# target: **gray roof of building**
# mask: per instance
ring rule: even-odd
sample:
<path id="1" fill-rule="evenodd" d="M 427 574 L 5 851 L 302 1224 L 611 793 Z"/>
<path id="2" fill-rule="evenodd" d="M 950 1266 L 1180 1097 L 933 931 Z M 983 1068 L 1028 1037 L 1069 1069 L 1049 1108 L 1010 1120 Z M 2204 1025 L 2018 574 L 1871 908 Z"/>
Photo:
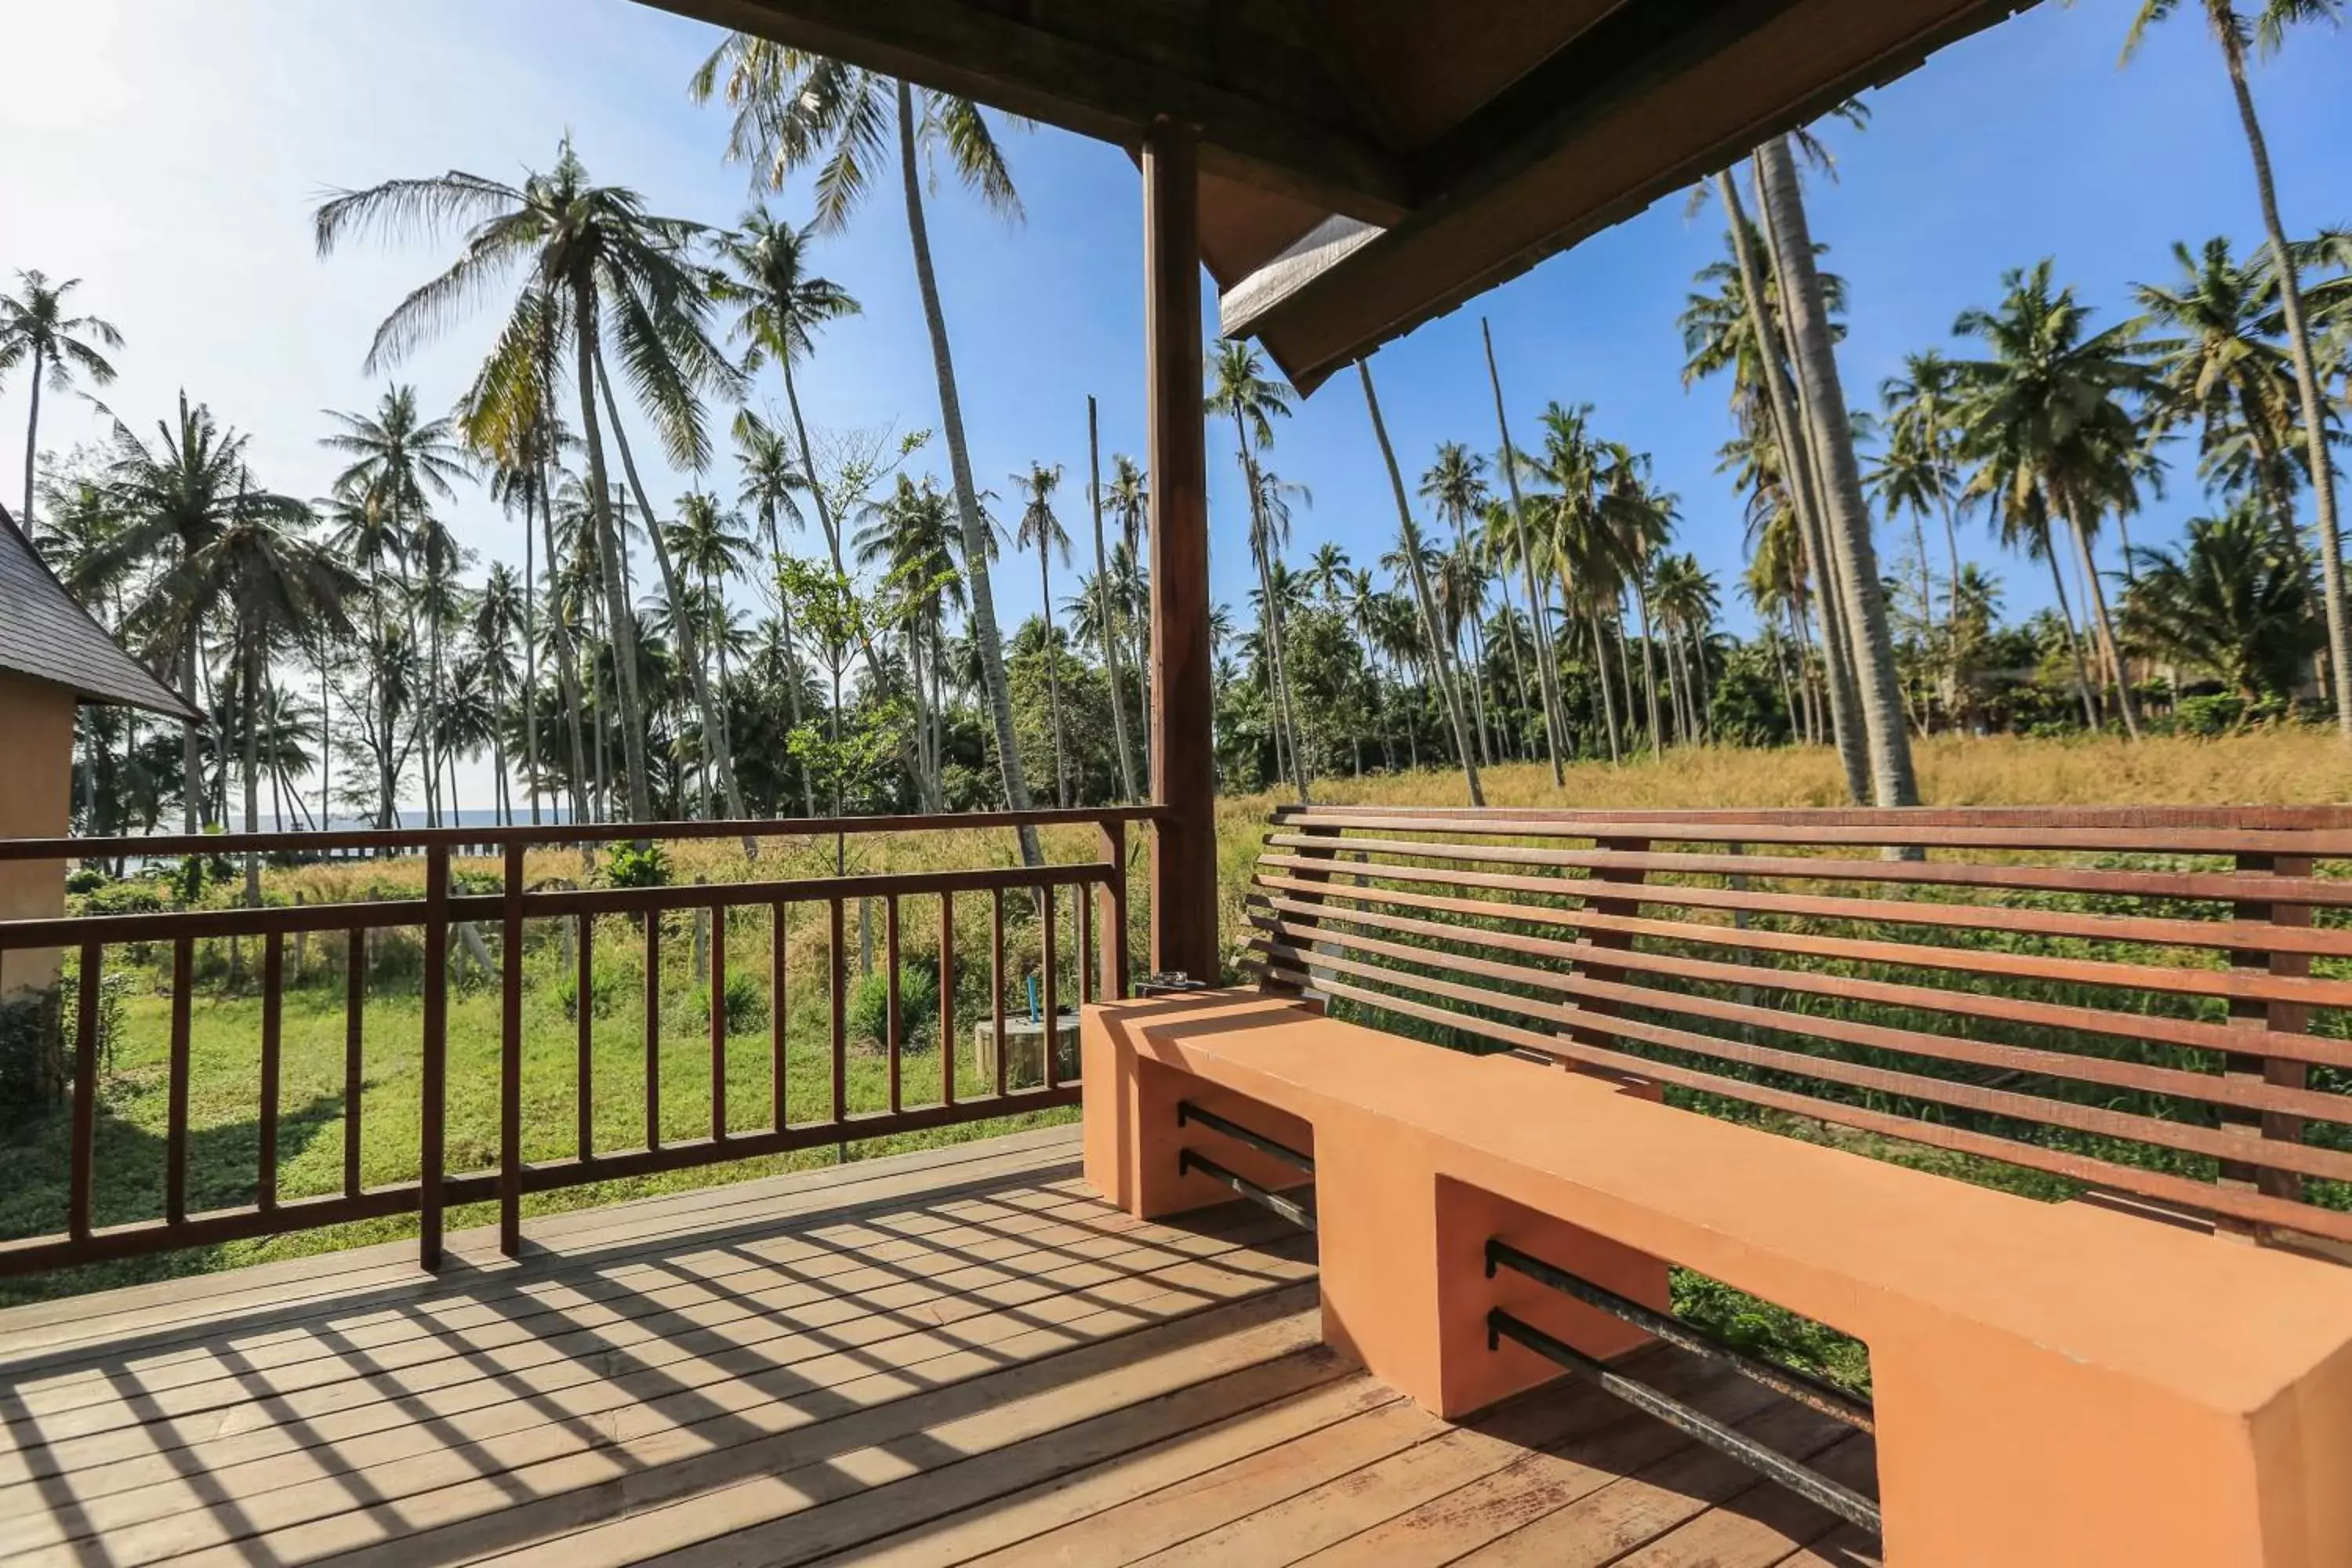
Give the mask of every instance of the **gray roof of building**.
<path id="1" fill-rule="evenodd" d="M 37 553 L 6 509 L 0 508 L 0 670 L 67 688 L 87 701 L 141 708 L 178 719 L 202 719 L 184 700 L 125 651 L 69 593 Z"/>

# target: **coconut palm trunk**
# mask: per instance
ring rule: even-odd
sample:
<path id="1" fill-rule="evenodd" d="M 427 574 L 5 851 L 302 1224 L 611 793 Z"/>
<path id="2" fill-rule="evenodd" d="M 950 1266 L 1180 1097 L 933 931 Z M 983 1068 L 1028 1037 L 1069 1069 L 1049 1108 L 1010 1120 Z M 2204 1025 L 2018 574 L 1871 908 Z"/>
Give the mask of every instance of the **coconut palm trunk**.
<path id="1" fill-rule="evenodd" d="M 1059 669 L 1059 651 L 1055 635 L 1050 577 L 1051 541 L 1040 539 L 1041 608 L 1045 633 L 1045 648 L 1048 678 L 1049 715 L 1054 750 L 1057 804 L 1065 810 L 1071 805 L 1071 792 L 1065 742 Z"/>
<path id="2" fill-rule="evenodd" d="M 525 558 L 522 574 L 522 624 L 525 657 L 525 671 L 521 697 L 525 754 L 524 764 L 531 826 L 541 825 L 540 772 L 536 700 L 538 672 L 535 607 L 536 595 L 534 574 L 533 496 L 528 491 L 524 498 L 524 534 Z"/>
<path id="3" fill-rule="evenodd" d="M 574 365 L 588 468 L 592 511 L 598 536 L 605 607 L 620 713 L 625 783 L 631 820 L 644 823 L 653 817 L 646 756 L 646 716 L 639 687 L 634 617 L 624 579 L 625 552 L 614 512 L 600 418 L 597 409 L 597 329 L 593 295 L 584 289 L 574 290 Z"/>
<path id="4" fill-rule="evenodd" d="M 1820 469 L 1823 518 L 1854 662 L 1855 685 L 1865 727 L 1875 799 L 1881 806 L 1908 806 L 1919 803 L 1900 684 L 1848 417 L 1799 183 L 1784 136 L 1758 148 L 1757 163 L 1773 238 L 1793 353 Z"/>
<path id="5" fill-rule="evenodd" d="M 1513 545 L 1530 606 L 1531 629 L 1543 702 L 1548 755 L 1556 787 L 1563 786 L 1567 727 L 1560 695 L 1557 659 L 1552 646 L 1525 520 L 1525 510 L 1518 480 L 1517 456 L 1509 437 L 1489 324 L 1482 318 L 1481 326 L 1495 404 L 1500 446 L 1500 463 L 1506 478 L 1513 531 Z"/>
<path id="6" fill-rule="evenodd" d="M 968 595 L 1008 808 L 1018 813 L 1031 810 L 1031 799 L 1017 749 L 1003 648 L 988 567 L 988 541 L 979 508 L 947 331 L 940 298 L 923 209 L 912 88 L 902 79 L 896 83 L 901 174 L 908 231 L 927 330 L 930 343 L 962 542 Z M 1035 828 L 1024 826 L 1018 832 L 1025 865 L 1044 863 Z"/>
<path id="7" fill-rule="evenodd" d="M 570 627 L 560 611 L 551 615 L 552 650 L 566 715 L 570 761 L 571 819 L 576 825 L 592 816 L 589 801 L 588 752 L 583 732 L 583 711 L 577 652 L 572 642 Z M 552 505 L 542 508 L 541 519 L 545 538 L 551 611 L 557 611 L 557 560 Z M 547 493 L 542 471 L 541 492 Z"/>
<path id="8" fill-rule="evenodd" d="M 1088 396 L 1090 480 L 1089 498 L 1092 512 L 1097 614 L 1107 676 L 1109 683 L 1114 735 L 1123 800 L 1139 799 L 1136 773 L 1130 753 L 1125 707 L 1123 662 L 1111 595 L 1104 528 L 1099 456 L 1098 415 L 1096 398 Z"/>
<path id="9" fill-rule="evenodd" d="M 1591 648 L 1593 675 L 1600 690 L 1604 731 L 1607 737 L 1611 763 L 1613 766 L 1622 763 L 1619 724 L 1608 668 L 1607 648 L 1601 618 L 1597 611 L 1588 605 L 1585 614 L 1587 631 Z"/>
<path id="10" fill-rule="evenodd" d="M 2257 114 L 2246 72 L 2244 40 L 2223 0 L 2206 0 L 2206 8 L 2223 53 L 2236 106 L 2252 162 L 2266 238 L 2273 258 L 2288 349 L 2295 377 L 2322 555 L 2323 586 L 2333 692 L 2339 732 L 2352 742 L 2352 625 L 2347 625 L 2347 592 L 2326 416 L 2298 272 L 2285 238 L 2266 140 Z"/>
<path id="11" fill-rule="evenodd" d="M 2105 668 L 2101 679 L 2111 674 L 2116 683 L 2118 707 L 2128 736 L 2135 741 L 2141 737 L 2137 708 L 2104 589 L 2091 550 L 2087 533 L 2078 516 L 2069 508 L 2066 521 L 2076 552 L 2078 569 L 2083 574 L 2099 651 Z"/>
<path id="12" fill-rule="evenodd" d="M 1643 643 L 1643 661 L 1648 723 L 1650 727 L 1654 759 L 1662 757 L 1664 738 L 1658 701 L 1658 679 L 1652 622 L 1646 587 L 1637 572 L 1633 586 Z"/>
<path id="13" fill-rule="evenodd" d="M 21 514 L 24 537 L 29 542 L 36 539 L 35 504 L 37 458 L 37 437 L 45 366 L 43 347 L 36 341 L 30 363 L 30 408 L 26 443 L 24 502 Z"/>
<path id="14" fill-rule="evenodd" d="M 263 639 L 259 627 L 249 624 L 243 627 L 243 738 L 242 779 L 245 828 L 249 847 L 259 831 L 258 789 L 260 770 L 259 729 L 262 713 Z M 247 906 L 257 908 L 261 902 L 259 857 L 249 847 L 243 858 Z"/>
<path id="15" fill-rule="evenodd" d="M 708 665 L 667 542 L 635 465 L 600 348 L 593 356 L 598 383 L 627 482 L 643 518 L 679 643 L 679 659 L 687 671 L 701 729 L 705 753 L 716 764 L 720 792 L 730 816 L 739 821 L 746 818 L 728 740 L 713 695 Z M 741 840 L 747 858 L 758 859 L 757 841 L 747 834 Z"/>
<path id="16" fill-rule="evenodd" d="M 1357 363 L 1375 436 L 1391 483 L 1401 522 L 1401 542 L 1412 590 L 1420 610 L 1431 669 L 1446 712 L 1472 806 L 1485 805 L 1476 753 L 1464 704 L 1450 668 L 1447 645 L 1401 471 L 1384 424 L 1367 358 Z"/>

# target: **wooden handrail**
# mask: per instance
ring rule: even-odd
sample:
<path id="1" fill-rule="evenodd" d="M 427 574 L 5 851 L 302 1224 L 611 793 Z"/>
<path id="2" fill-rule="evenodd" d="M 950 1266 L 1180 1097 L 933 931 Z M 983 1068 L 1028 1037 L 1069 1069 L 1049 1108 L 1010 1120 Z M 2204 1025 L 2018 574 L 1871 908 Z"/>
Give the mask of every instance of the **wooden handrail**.
<path id="1" fill-rule="evenodd" d="M 624 823 L 516 825 L 508 826 L 336 830 L 131 837 L 0 839 L 0 862 L 128 857 L 309 853 L 329 850 L 424 850 L 438 845 L 455 851 L 478 848 L 487 855 L 511 846 L 563 847 L 592 843 L 803 837 L 1086 826 L 1165 820 L 1167 809 L 1155 804 L 1011 812 Z"/>

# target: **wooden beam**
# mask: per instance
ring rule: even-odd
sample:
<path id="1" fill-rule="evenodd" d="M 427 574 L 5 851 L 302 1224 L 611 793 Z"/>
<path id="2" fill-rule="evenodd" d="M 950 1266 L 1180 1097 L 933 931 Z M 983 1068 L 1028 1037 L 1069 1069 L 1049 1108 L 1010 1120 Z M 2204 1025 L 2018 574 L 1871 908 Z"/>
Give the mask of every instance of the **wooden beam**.
<path id="1" fill-rule="evenodd" d="M 1328 225 L 1318 252 L 1289 255 L 1227 293 L 1223 331 L 1258 337 L 1296 384 L 1307 389 L 1355 359 L 1738 158 L 1761 141 L 1815 118 L 1854 93 L 1907 72 L 1940 47 L 2025 7 L 2032 0 L 1660 0 L 1620 8 L 1411 161 L 1416 211 L 1381 234 L 1364 234 Z"/>
<path id="2" fill-rule="evenodd" d="M 1203 128 L 1198 161 L 1208 171 L 1378 223 L 1396 222 L 1410 206 L 1402 163 L 1372 140 L 1306 51 L 1277 53 L 1269 40 L 1234 41 L 1232 16 L 1218 5 L 1204 6 L 1197 26 L 1169 16 L 1169 5 L 1128 0 L 1094 0 L 1078 6 L 1031 6 L 1026 20 L 968 0 L 643 0 L 663 9 L 803 48 L 1094 138 L 1134 148 L 1155 116 L 1166 114 Z M 1150 52 L 1119 47 L 1122 40 L 1149 36 Z"/>
<path id="3" fill-rule="evenodd" d="M 1150 766 L 1153 800 L 1171 813 L 1154 832 L 1151 865 L 1151 962 L 1154 972 L 1179 972 L 1214 984 L 1219 976 L 1210 610 L 1197 142 L 1191 125 L 1161 117 L 1145 132 L 1141 160 L 1145 213 L 1150 543 L 1152 727 Z"/>

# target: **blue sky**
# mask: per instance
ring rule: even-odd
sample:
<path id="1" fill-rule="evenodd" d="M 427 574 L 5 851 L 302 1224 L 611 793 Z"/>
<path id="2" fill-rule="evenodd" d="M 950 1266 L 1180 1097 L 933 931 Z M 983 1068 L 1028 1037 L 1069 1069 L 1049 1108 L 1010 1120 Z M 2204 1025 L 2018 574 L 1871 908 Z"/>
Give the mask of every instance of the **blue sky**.
<path id="1" fill-rule="evenodd" d="M 308 215 L 322 190 L 457 166 L 503 178 L 549 162 L 567 128 L 599 179 L 637 186 L 657 212 L 727 223 L 746 205 L 745 172 L 721 164 L 724 117 L 688 103 L 683 83 L 718 35 L 626 0 L 417 0 L 371 7 L 292 0 L 0 0 L 0 32 L 38 66 L 0 97 L 8 178 L 0 191 L 0 267 L 83 277 L 82 305 L 114 319 L 130 339 L 109 404 L 143 430 L 183 386 L 252 437 L 256 473 L 279 489 L 318 494 L 333 473 L 319 409 L 363 407 L 379 388 L 359 371 L 373 323 L 447 252 L 353 247 L 325 262 L 310 252 Z M 2128 283 L 2170 276 L 2169 242 L 2225 233 L 2248 248 L 2260 236 L 2246 157 L 2217 56 L 2192 17 L 2167 24 L 2127 70 L 2116 62 L 2134 0 L 2048 4 L 1948 51 L 1874 99 L 1868 130 L 1830 127 L 1842 178 L 1812 184 L 1812 226 L 1852 289 L 1844 384 L 1859 405 L 1909 351 L 1943 343 L 1958 310 L 1996 298 L 2001 270 L 2047 255 L 2111 321 L 2126 311 Z M 1518 428 L 1549 399 L 1593 402 L 1601 431 L 1654 455 L 1660 480 L 1683 498 L 1683 546 L 1730 584 L 1742 564 L 1738 499 L 1713 468 L 1727 426 L 1721 386 L 1683 390 L 1675 321 L 1694 271 L 1718 252 L 1720 225 L 1675 197 L 1383 352 L 1373 365 L 1402 459 L 1415 475 L 1441 438 L 1492 446 L 1477 317 L 1490 315 Z M 1028 221 L 1009 226 L 950 187 L 932 203 L 934 234 L 978 476 L 996 488 L 1033 458 L 1069 465 L 1073 533 L 1082 508 L 1087 395 L 1101 398 L 1106 451 L 1142 452 L 1140 199 L 1133 166 L 1118 150 L 1042 130 L 1010 141 Z M 820 426 L 924 428 L 937 422 L 935 396 L 896 190 L 885 186 L 850 233 L 825 242 L 820 266 L 864 300 L 866 314 L 829 333 L 803 385 Z M 2291 230 L 2351 221 L 2352 36 L 2318 29 L 2259 68 L 2256 83 Z M 1271 463 L 1314 493 L 1296 520 L 1297 555 L 1331 538 L 1369 562 L 1394 533 L 1394 516 L 1353 377 L 1336 378 L 1283 427 Z M 1226 444 L 1213 438 L 1216 593 L 1239 605 L 1247 589 L 1237 492 Z M 434 405 L 454 397 L 496 324 L 489 311 L 401 370 Z M 486 554 L 520 558 L 519 531 L 472 494 L 452 510 L 457 531 Z M 22 380 L 0 390 L 0 495 L 21 492 Z M 2193 477 L 2182 470 L 2134 536 L 2161 541 L 2201 505 Z M 42 445 L 58 452 L 100 430 L 95 415 L 52 400 Z M 1034 571 L 1000 570 L 1001 609 L 1014 619 L 1035 607 Z M 2044 601 L 2037 570 L 2000 560 L 2012 614 Z M 778 209 L 805 217 L 807 192 L 793 190 Z M 1963 547 L 1989 558 L 1990 543 L 1972 527 Z M 659 497 L 688 485 L 647 475 Z"/>

